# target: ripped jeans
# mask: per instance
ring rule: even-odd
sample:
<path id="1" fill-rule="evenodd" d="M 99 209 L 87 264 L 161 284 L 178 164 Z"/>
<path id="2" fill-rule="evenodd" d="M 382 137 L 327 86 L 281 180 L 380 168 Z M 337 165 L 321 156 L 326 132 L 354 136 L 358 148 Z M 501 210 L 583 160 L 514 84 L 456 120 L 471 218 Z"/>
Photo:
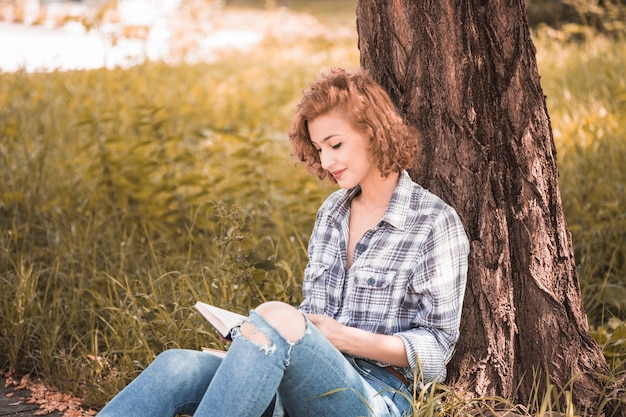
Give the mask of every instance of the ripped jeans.
<path id="1" fill-rule="evenodd" d="M 133 381 L 108 403 L 97 416 L 102 417 L 171 417 L 182 414 L 204 417 L 213 416 L 253 417 L 272 416 L 277 395 L 287 414 L 294 417 L 321 416 L 355 417 L 360 416 L 389 417 L 409 416 L 412 412 L 412 395 L 403 383 L 383 369 L 368 361 L 345 356 L 334 347 L 307 318 L 305 335 L 295 342 L 290 342 L 254 310 L 246 320 L 267 336 L 270 345 L 260 345 L 248 339 L 239 332 L 235 332 L 232 345 L 224 359 L 198 351 L 174 349 L 163 352 Z"/>

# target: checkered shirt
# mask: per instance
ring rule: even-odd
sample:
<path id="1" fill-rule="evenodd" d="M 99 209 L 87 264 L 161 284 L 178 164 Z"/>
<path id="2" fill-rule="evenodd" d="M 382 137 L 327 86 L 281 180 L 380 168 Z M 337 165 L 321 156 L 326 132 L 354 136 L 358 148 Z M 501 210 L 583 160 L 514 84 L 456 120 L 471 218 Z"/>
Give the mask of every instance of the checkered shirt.
<path id="1" fill-rule="evenodd" d="M 452 354 L 458 338 L 461 312 L 466 280 L 469 245 L 463 226 L 456 212 L 439 198 L 412 181 L 407 172 L 402 172 L 383 219 L 374 227 L 367 231 L 356 245 L 352 266 L 346 270 L 349 214 L 351 200 L 360 192 L 359 187 L 349 190 L 339 190 L 330 195 L 319 209 L 309 245 L 309 261 L 304 273 L 302 311 L 331 317 L 345 325 L 380 334 L 398 335 L 403 341 L 411 368 L 396 368 L 411 382 L 416 374 L 422 383 L 445 380 L 446 364 Z"/>

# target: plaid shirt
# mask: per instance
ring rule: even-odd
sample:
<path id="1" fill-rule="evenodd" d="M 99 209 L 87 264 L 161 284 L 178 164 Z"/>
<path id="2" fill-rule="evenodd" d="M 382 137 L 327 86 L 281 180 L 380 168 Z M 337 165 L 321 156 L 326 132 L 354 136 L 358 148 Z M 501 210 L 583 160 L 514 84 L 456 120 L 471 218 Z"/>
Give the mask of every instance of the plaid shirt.
<path id="1" fill-rule="evenodd" d="M 409 381 L 413 381 L 416 370 L 419 379 L 424 382 L 445 379 L 447 362 L 451 356 L 458 338 L 462 304 L 465 290 L 469 244 L 460 219 L 453 209 L 437 197 L 412 181 L 407 172 L 403 172 L 382 220 L 364 234 L 356 246 L 352 266 L 346 270 L 349 214 L 351 201 L 359 192 L 359 187 L 349 190 L 339 190 L 330 195 L 319 209 L 309 245 L 309 262 L 304 272 L 303 292 L 304 300 L 300 307 L 303 312 L 327 315 L 345 325 L 380 334 L 396 335 L 402 338 L 411 367 L 398 369 Z"/>

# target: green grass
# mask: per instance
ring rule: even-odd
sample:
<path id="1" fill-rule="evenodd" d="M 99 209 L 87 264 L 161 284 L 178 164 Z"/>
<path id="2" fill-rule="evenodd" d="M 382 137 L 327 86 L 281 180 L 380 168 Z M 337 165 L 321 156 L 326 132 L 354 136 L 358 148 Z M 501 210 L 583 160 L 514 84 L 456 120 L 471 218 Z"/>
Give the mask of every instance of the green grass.
<path id="1" fill-rule="evenodd" d="M 0 368 L 47 375 L 59 388 L 83 395 L 88 404 L 100 405 L 166 348 L 220 344 L 206 323 L 190 308 L 198 298 L 243 312 L 269 298 L 297 304 L 301 296 L 301 273 L 306 262 L 306 246 L 317 207 L 331 189 L 305 173 L 290 158 L 285 134 L 303 86 L 328 65 L 355 66 L 359 56 L 346 39 L 316 37 L 299 41 L 299 54 L 269 61 L 266 56 L 279 56 L 283 44 L 271 38 L 260 49 L 245 56 L 233 54 L 216 64 L 173 67 L 152 63 L 125 70 L 103 70 L 40 74 L 0 74 L 0 306 Z"/>
<path id="2" fill-rule="evenodd" d="M 175 66 L 151 63 L 125 70 L 102 70 L 39 74 L 0 74 L 0 361 L 1 369 L 13 368 L 19 373 L 38 372 L 59 388 L 84 397 L 87 405 L 100 406 L 162 351 L 172 347 L 222 346 L 208 325 L 191 310 L 197 298 L 242 312 L 269 298 L 296 304 L 300 301 L 301 272 L 306 262 L 306 245 L 317 207 L 331 190 L 293 165 L 284 139 L 302 89 L 317 73 L 330 66 L 359 66 L 354 32 L 328 31 L 328 35 L 287 40 L 270 39 L 249 54 L 228 54 L 218 63 Z M 536 33 L 539 63 L 558 150 L 562 196 L 578 259 L 581 286 L 594 335 L 617 372 L 623 372 L 626 355 L 625 298 L 617 295 L 626 290 L 624 253 L 626 232 L 624 212 L 626 102 L 623 69 L 626 65 L 626 42 L 593 37 L 584 42 L 565 42 L 549 32 Z M 473 415 L 479 406 L 440 386 L 431 386 L 430 396 L 420 395 L 416 415 Z M 556 409 L 566 393 L 548 390 L 523 408 L 537 412 Z M 294 9 L 309 3 L 293 1 Z"/>
<path id="3" fill-rule="evenodd" d="M 622 72 L 626 64 L 626 43 L 623 38 L 611 39 L 576 28 L 575 33 L 580 41 L 565 41 L 569 35 L 566 31 L 556 32 L 546 29 L 537 34 L 538 61 L 551 118 L 555 143 L 557 148 L 561 190 L 565 213 L 573 240 L 583 298 L 594 338 L 599 342 L 610 365 L 623 372 L 625 368 L 626 358 L 626 169 L 626 80 Z"/>
<path id="4" fill-rule="evenodd" d="M 566 216 L 573 239 L 585 304 L 592 325 L 603 327 L 611 317 L 623 322 L 626 318 L 626 181 L 626 82 L 622 69 L 626 64 L 626 42 L 588 34 L 585 40 L 576 42 L 558 42 L 560 34 L 545 30 L 538 35 L 538 43 L 540 70 L 551 116 L 560 172 L 560 183 Z"/>

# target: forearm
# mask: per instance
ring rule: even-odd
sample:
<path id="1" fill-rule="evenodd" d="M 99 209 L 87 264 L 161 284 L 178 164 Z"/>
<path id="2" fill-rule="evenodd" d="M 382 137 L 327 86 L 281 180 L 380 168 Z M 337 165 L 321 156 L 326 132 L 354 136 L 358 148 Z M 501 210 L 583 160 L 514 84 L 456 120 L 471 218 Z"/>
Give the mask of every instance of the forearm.
<path id="1" fill-rule="evenodd" d="M 346 327 L 345 339 L 342 339 L 342 346 L 337 348 L 341 351 L 345 353 L 378 361 L 400 367 L 408 367 L 409 363 L 407 357 L 405 346 L 403 340 L 398 336 L 377 334 L 369 332 L 356 328 Z"/>
<path id="2" fill-rule="evenodd" d="M 360 329 L 346 326 L 341 324 L 330 318 L 319 315 L 308 315 L 309 318 L 337 349 L 344 353 L 377 361 L 400 367 L 410 367 L 403 340 L 398 336 L 377 334 Z"/>

